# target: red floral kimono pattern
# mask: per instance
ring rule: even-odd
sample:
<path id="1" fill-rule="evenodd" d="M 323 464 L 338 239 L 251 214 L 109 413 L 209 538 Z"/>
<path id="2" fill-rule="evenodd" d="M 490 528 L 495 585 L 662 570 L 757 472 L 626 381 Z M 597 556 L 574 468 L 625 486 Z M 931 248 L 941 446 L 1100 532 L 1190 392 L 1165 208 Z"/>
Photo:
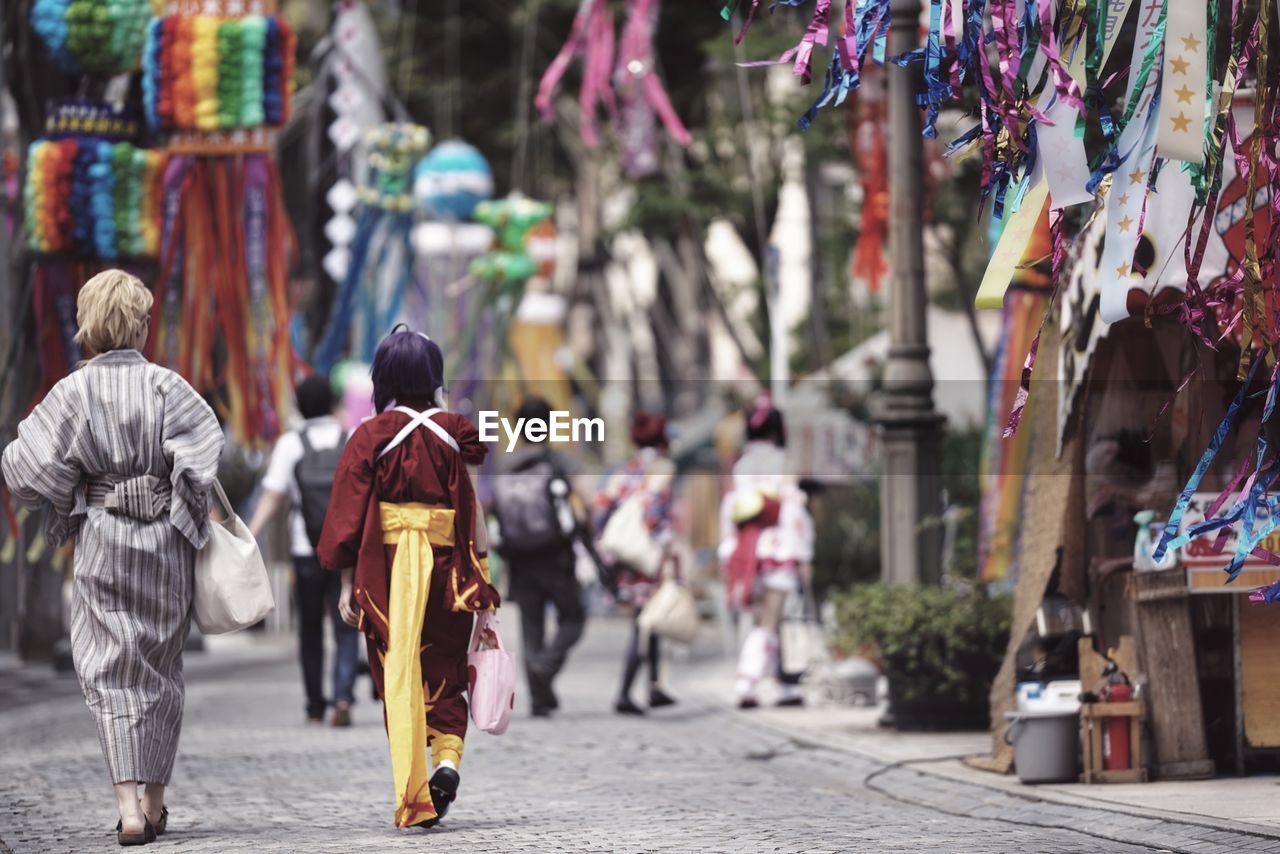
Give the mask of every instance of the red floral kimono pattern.
<path id="1" fill-rule="evenodd" d="M 458 442 L 460 454 L 424 427 L 418 429 L 379 460 L 380 452 L 410 420 L 404 413 L 388 411 L 371 418 L 353 433 L 341 457 L 317 555 L 321 565 L 332 571 L 355 566 L 354 597 L 361 611 L 361 629 L 366 635 L 371 673 L 380 695 L 385 697 L 383 659 L 387 652 L 390 577 L 397 546 L 384 543 L 380 504 L 415 504 L 454 508 L 454 546 L 434 548 L 435 559 L 423 626 L 420 657 L 428 719 L 428 744 L 437 763 L 444 757 L 459 763 L 467 726 L 467 648 L 475 612 L 496 608 L 501 602 L 489 579 L 486 555 L 476 551 L 476 500 L 466 465 L 483 462 L 487 449 L 466 417 L 447 412 L 435 418 Z"/>

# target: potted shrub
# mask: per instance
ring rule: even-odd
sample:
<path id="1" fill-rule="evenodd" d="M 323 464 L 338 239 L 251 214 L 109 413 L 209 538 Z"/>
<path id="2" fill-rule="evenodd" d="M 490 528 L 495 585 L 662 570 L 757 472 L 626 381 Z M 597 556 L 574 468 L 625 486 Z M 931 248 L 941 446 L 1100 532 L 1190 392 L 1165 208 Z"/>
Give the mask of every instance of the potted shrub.
<path id="1" fill-rule="evenodd" d="M 1011 598 L 1004 594 L 990 594 L 982 586 L 969 584 L 935 587 L 896 586 L 877 583 L 857 586 L 836 598 L 837 644 L 849 653 L 860 653 L 879 662 L 888 680 L 890 712 L 897 729 L 986 729 L 989 715 L 988 691 L 1003 658 L 1010 628 Z"/>

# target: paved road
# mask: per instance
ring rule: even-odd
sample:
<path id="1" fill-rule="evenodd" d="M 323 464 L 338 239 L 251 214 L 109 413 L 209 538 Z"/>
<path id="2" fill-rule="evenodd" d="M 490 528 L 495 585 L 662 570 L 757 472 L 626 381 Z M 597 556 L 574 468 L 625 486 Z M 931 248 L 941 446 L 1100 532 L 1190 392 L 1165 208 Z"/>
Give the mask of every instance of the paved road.
<path id="1" fill-rule="evenodd" d="M 519 718 L 501 739 L 478 734 L 469 743 L 460 798 L 443 827 L 430 831 L 393 828 L 390 773 L 379 710 L 366 700 L 357 707 L 357 726 L 345 731 L 303 726 L 296 666 L 288 649 L 240 668 L 203 668 L 190 679 L 183 742 L 171 798 L 171 831 L 155 849 L 185 852 L 322 852 L 438 850 L 453 852 L 847 852 L 1135 852 L 1163 850 L 1213 850 L 1155 843 L 1161 823 L 1138 822 L 1150 831 L 1149 845 L 1132 845 L 1062 828 L 1040 827 L 1026 800 L 963 791 L 906 769 L 885 768 L 865 759 L 794 743 L 738 712 L 691 699 L 675 709 L 640 720 L 619 718 L 607 710 L 622 636 L 615 625 L 596 623 L 562 683 L 563 713 L 549 721 Z M 88 714 L 78 697 L 56 699 L 0 714 L 0 851 L 39 854 L 114 850 L 112 799 Z M 929 806 L 905 803 L 919 793 Z M 1126 838 L 1123 826 L 1102 835 Z"/>

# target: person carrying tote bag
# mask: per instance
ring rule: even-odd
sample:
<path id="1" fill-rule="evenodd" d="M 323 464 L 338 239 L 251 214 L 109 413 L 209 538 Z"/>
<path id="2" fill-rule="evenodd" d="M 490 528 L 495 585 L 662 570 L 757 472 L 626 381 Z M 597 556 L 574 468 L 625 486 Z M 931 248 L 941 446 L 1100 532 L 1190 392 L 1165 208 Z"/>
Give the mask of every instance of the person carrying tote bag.
<path id="1" fill-rule="evenodd" d="M 596 543 L 597 552 L 612 564 L 626 567 L 649 579 L 655 578 L 660 574 L 664 548 L 651 531 L 646 516 L 647 495 L 654 489 L 647 483 L 622 501 L 610 515 Z"/>
<path id="2" fill-rule="evenodd" d="M 595 499 L 595 530 L 602 532 L 596 544 L 598 552 L 609 564 L 610 574 L 616 581 L 618 603 L 639 613 L 665 587 L 660 576 L 672 538 L 672 488 L 676 470 L 668 454 L 665 416 L 640 410 L 633 418 L 630 437 L 637 448 L 635 455 L 611 477 Z M 649 680 L 648 709 L 673 705 L 676 701 L 659 685 L 660 633 L 644 632 L 635 624 L 628 645 L 615 711 L 620 714 L 643 715 L 646 710 L 631 699 L 631 689 L 643 662 L 647 659 Z M 665 602 L 675 595 L 669 590 L 662 594 Z"/>
<path id="3" fill-rule="evenodd" d="M 119 845 L 143 845 L 168 832 L 169 809 L 166 802 L 183 722 L 182 656 L 192 617 L 196 558 L 217 525 L 209 518 L 209 501 L 225 439 L 213 410 L 181 376 L 145 358 L 153 298 L 146 285 L 130 273 L 113 268 L 87 280 L 76 295 L 76 341 L 86 358 L 44 397 L 21 422 L 0 463 L 4 482 L 16 502 L 45 514 L 45 538 L 51 547 L 75 542 L 70 609 L 70 642 L 79 685 L 96 726 L 119 818 L 113 829 Z M 84 803 L 84 816 L 100 814 L 92 803 Z"/>
<path id="4" fill-rule="evenodd" d="M 193 613 L 197 625 L 202 633 L 209 635 L 225 634 L 249 627 L 264 619 L 274 608 L 274 600 L 267 571 L 256 541 L 243 521 L 234 511 L 220 483 L 215 480 L 213 484 L 213 496 L 217 501 L 224 519 L 210 526 L 210 536 L 204 547 L 197 552 L 194 571 Z"/>

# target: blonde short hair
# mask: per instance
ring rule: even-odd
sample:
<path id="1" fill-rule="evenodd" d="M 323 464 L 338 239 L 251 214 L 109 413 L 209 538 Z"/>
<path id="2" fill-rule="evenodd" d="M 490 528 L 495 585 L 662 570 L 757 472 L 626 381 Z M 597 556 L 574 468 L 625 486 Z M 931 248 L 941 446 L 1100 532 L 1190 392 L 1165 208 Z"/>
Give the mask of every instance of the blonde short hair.
<path id="1" fill-rule="evenodd" d="M 111 269 L 95 275 L 82 286 L 78 296 L 76 320 L 79 328 L 73 339 L 83 348 L 93 354 L 134 347 L 138 337 L 144 332 L 153 303 L 153 296 L 141 280 L 123 270 Z"/>

